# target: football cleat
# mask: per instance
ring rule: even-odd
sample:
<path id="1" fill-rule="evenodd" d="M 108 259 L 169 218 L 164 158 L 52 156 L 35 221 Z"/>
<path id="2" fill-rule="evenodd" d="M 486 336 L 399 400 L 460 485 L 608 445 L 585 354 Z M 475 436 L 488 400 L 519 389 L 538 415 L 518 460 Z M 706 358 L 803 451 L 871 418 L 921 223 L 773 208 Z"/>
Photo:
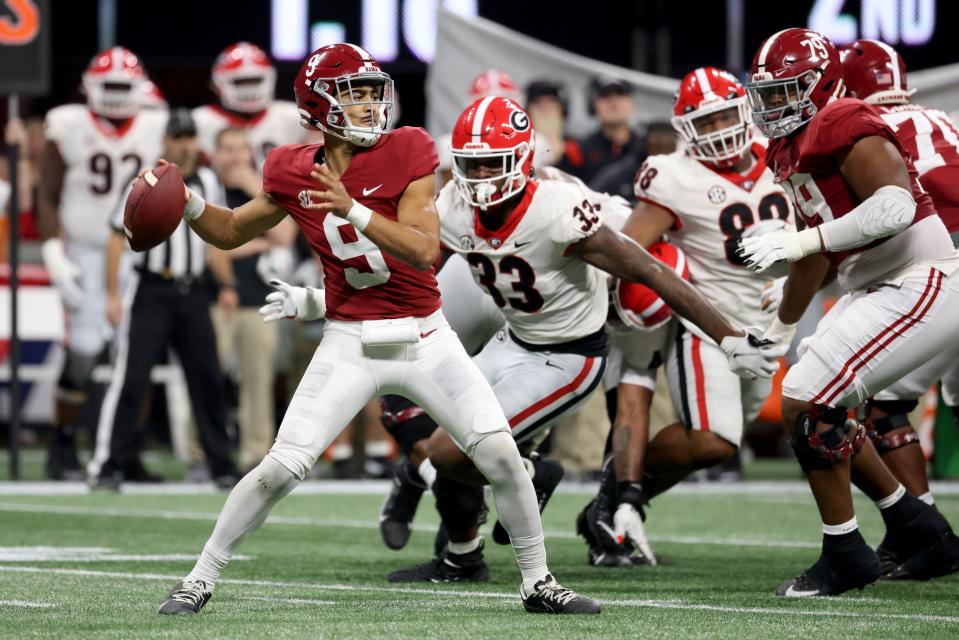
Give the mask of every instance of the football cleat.
<path id="1" fill-rule="evenodd" d="M 407 543 L 411 535 L 412 530 L 411 525 L 421 498 L 426 488 L 425 484 L 419 477 L 410 461 L 406 460 L 397 467 L 392 479 L 392 487 L 381 508 L 379 516 L 379 527 L 384 542 L 388 548 L 396 550 L 402 549 Z"/>
<path id="2" fill-rule="evenodd" d="M 542 458 L 539 453 L 534 452 L 529 456 L 534 468 L 533 483 L 539 506 L 540 513 L 542 513 L 563 477 L 565 472 L 561 464 L 555 460 Z M 493 528 L 492 536 L 495 542 L 502 545 L 510 544 L 509 534 L 498 519 Z"/>
<path id="3" fill-rule="evenodd" d="M 431 582 L 436 583 L 459 582 L 484 582 L 489 580 L 489 570 L 483 558 L 483 544 L 481 540 L 479 547 L 474 551 L 464 554 L 455 554 L 445 551 L 439 556 L 428 562 L 392 572 L 388 576 L 388 582 Z"/>
<path id="4" fill-rule="evenodd" d="M 935 508 L 929 508 L 918 518 L 907 526 L 895 531 L 888 531 L 876 551 L 882 565 L 882 577 L 887 579 L 910 580 L 927 580 L 951 574 L 959 571 L 959 541 L 945 517 Z"/>
<path id="5" fill-rule="evenodd" d="M 597 614 L 601 612 L 600 604 L 595 600 L 581 595 L 561 585 L 548 573 L 543 579 L 536 583 L 533 592 L 529 594 L 525 593 L 525 589 L 521 587 L 520 592 L 525 610 L 532 613 L 565 614 Z"/>
<path id="6" fill-rule="evenodd" d="M 834 596 L 856 588 L 861 590 L 866 586 L 876 581 L 880 576 L 880 566 L 878 557 L 866 546 L 861 558 L 844 557 L 841 562 L 832 559 L 825 554 L 821 554 L 819 559 L 799 576 L 780 585 L 775 592 L 776 596 L 793 598 L 810 597 Z"/>
<path id="7" fill-rule="evenodd" d="M 158 613 L 162 615 L 194 615 L 199 612 L 212 596 L 212 589 L 204 581 L 183 581 L 176 584 L 160 607 Z"/>

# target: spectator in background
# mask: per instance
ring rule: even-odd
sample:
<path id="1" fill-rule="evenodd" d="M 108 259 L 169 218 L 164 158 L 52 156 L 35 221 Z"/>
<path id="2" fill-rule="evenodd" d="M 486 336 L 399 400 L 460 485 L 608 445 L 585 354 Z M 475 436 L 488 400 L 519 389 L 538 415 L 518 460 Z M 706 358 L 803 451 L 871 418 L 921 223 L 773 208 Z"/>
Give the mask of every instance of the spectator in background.
<path id="1" fill-rule="evenodd" d="M 566 135 L 566 120 L 568 112 L 568 100 L 565 87 L 560 83 L 547 79 L 538 79 L 529 83 L 526 88 L 526 109 L 532 121 L 537 138 L 538 146 L 546 147 L 542 164 L 546 166 L 552 166 L 579 178 L 583 163 L 583 156 L 578 142 Z"/>
<path id="2" fill-rule="evenodd" d="M 672 153 L 676 149 L 677 143 L 676 132 L 669 122 L 663 121 L 649 123 L 646 129 L 644 138 L 638 154 L 631 153 L 610 164 L 597 173 L 588 186 L 596 191 L 618 195 L 635 204 L 634 182 L 637 171 L 648 156 Z"/>
<path id="3" fill-rule="evenodd" d="M 630 156 L 640 157 L 644 155 L 641 138 L 631 127 L 634 110 L 632 95 L 632 86 L 625 80 L 607 76 L 597 76 L 590 82 L 589 89 L 588 103 L 591 115 L 595 116 L 599 124 L 598 130 L 581 141 L 580 145 L 583 156 L 583 166 L 578 176 L 589 185 L 595 176 L 604 168 L 623 157 Z"/>
<path id="4" fill-rule="evenodd" d="M 293 264 L 292 248 L 296 234 L 296 224 L 288 218 L 258 238 L 227 252 L 210 247 L 210 255 L 225 254 L 225 280 L 235 282 L 235 288 L 221 288 L 217 305 L 212 310 L 221 365 L 227 371 L 235 357 L 239 375 L 239 464 L 244 471 L 257 465 L 273 443 L 276 431 L 273 397 L 275 374 L 274 361 L 278 345 L 278 324 L 263 322 L 258 312 L 267 294 L 274 290 L 267 282 L 273 278 L 289 279 Z M 225 188 L 226 206 L 237 207 L 254 197 L 262 187 L 247 133 L 244 129 L 229 127 L 217 133 L 212 159 L 213 166 Z"/>
<path id="5" fill-rule="evenodd" d="M 106 245 L 106 317 L 117 329 L 117 355 L 114 371 L 101 408 L 95 453 L 87 468 L 92 487 L 115 489 L 132 474 L 142 480 L 160 480 L 144 470 L 139 459 L 140 446 L 137 421 L 152 371 L 171 347 L 180 359 L 187 383 L 191 404 L 213 480 L 220 488 L 231 488 L 241 476 L 230 456 L 222 382 L 208 300 L 201 278 L 205 269 L 207 244 L 182 221 L 171 237 L 159 246 L 135 256 L 134 272 L 123 302 L 119 296 L 118 273 L 121 256 L 126 246 L 122 217 L 129 189 L 119 200 L 110 222 L 113 231 Z M 187 109 L 171 111 L 163 142 L 163 157 L 179 166 L 186 184 L 213 202 L 223 202 L 222 188 L 212 170 L 198 166 L 199 156 L 196 127 Z M 234 287 L 222 265 L 210 264 L 222 288 Z"/>

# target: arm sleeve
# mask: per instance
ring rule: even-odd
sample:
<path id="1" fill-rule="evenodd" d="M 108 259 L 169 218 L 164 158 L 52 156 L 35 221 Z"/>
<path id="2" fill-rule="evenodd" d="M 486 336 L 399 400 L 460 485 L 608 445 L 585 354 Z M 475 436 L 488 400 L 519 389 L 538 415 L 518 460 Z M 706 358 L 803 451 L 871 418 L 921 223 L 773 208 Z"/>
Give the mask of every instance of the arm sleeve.
<path id="1" fill-rule="evenodd" d="M 678 230 L 682 228 L 682 221 L 676 213 L 672 204 L 676 196 L 671 173 L 663 156 L 651 156 L 646 160 L 637 173 L 634 183 L 634 193 L 637 200 L 651 204 L 666 210 L 673 217 L 673 225 L 670 230 Z"/>
<path id="2" fill-rule="evenodd" d="M 46 139 L 57 144 L 60 148 L 62 153 L 72 127 L 70 113 L 73 112 L 62 108 L 55 108 L 48 113 L 44 121 L 44 134 Z"/>
<path id="3" fill-rule="evenodd" d="M 410 182 L 418 179 L 424 176 L 433 174 L 439 165 L 439 160 L 435 143 L 430 135 L 423 128 L 410 128 L 406 134 L 409 140 L 405 153 L 407 158 L 407 176 Z"/>

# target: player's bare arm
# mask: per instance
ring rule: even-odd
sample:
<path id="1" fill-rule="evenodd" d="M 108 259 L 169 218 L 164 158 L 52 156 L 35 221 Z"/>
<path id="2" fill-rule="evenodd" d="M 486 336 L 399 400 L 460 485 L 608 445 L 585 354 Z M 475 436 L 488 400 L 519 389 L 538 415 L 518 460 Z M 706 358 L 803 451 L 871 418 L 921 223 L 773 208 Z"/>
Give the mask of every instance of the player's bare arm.
<path id="1" fill-rule="evenodd" d="M 362 233 L 381 249 L 416 268 L 424 271 L 432 267 L 439 255 L 439 219 L 434 202 L 435 179 L 431 173 L 410 183 L 401 197 L 397 210 L 397 220 L 393 221 L 373 212 L 365 226 L 361 229 Z M 325 189 L 308 191 L 312 201 L 308 208 L 330 212 L 340 217 L 348 219 L 354 207 L 363 207 L 355 202 L 338 178 L 326 164 L 316 164 L 312 175 Z"/>
<path id="2" fill-rule="evenodd" d="M 830 270 L 830 264 L 827 257 L 822 254 L 813 254 L 791 264 L 778 313 L 779 321 L 787 325 L 792 325 L 798 322 L 815 295 L 823 285 Z"/>
<path id="3" fill-rule="evenodd" d="M 617 412 L 613 430 L 613 441 L 614 467 L 617 481 L 641 483 L 643 474 L 647 440 L 649 436 L 649 415 L 654 391 L 635 384 L 619 384 L 617 394 Z"/>
<path id="4" fill-rule="evenodd" d="M 56 143 L 48 141 L 45 146 L 41 161 L 39 192 L 37 204 L 37 222 L 40 235 L 43 240 L 59 236 L 59 221 L 58 212 L 63 180 L 66 169 L 65 164 Z"/>
<path id="5" fill-rule="evenodd" d="M 228 250 L 233 249 L 255 238 L 276 225 L 287 216 L 287 212 L 268 194 L 262 192 L 253 199 L 235 209 L 231 209 L 207 203 L 199 216 L 189 221 L 190 226 L 203 239 L 219 249 Z"/>
<path id="6" fill-rule="evenodd" d="M 866 200 L 882 187 L 896 186 L 910 193 L 911 189 L 908 170 L 898 150 L 889 140 L 880 136 L 870 136 L 857 141 L 839 162 L 839 168 L 850 187 L 861 200 Z"/>
<path id="7" fill-rule="evenodd" d="M 621 279 L 642 283 L 655 290 L 676 313 L 690 320 L 705 331 L 707 335 L 718 343 L 728 336 L 744 336 L 743 332 L 733 327 L 693 286 L 676 275 L 674 271 L 655 259 L 632 239 L 603 227 L 589 237 L 577 243 L 573 251 L 586 262 Z"/>
<path id="8" fill-rule="evenodd" d="M 634 240 L 644 248 L 648 248 L 657 241 L 673 226 L 674 222 L 672 214 L 664 208 L 646 201 L 639 201 L 623 228 L 622 233 Z"/>

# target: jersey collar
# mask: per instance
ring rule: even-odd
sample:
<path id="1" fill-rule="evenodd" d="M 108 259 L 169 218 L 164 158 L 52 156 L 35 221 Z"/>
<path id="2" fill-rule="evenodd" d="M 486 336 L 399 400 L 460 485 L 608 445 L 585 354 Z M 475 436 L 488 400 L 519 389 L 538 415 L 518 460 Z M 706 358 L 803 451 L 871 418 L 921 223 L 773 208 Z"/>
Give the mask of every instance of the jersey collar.
<path id="1" fill-rule="evenodd" d="M 713 171 L 718 175 L 746 191 L 750 192 L 758 182 L 767 165 L 765 161 L 766 153 L 766 148 L 762 145 L 754 142 L 751 146 L 751 152 L 755 156 L 756 161 L 749 171 L 745 174 L 740 173 L 733 170 L 720 170 L 708 164 L 704 165 Z"/>
<path id="2" fill-rule="evenodd" d="M 524 192 L 520 201 L 500 228 L 494 231 L 485 228 L 481 222 L 478 209 L 474 207 L 474 232 L 476 236 L 484 239 L 492 248 L 497 249 L 502 246 L 524 217 L 529 208 L 531 202 L 538 187 L 538 180 L 530 179 L 525 187 Z"/>
<path id="3" fill-rule="evenodd" d="M 121 138 L 131 129 L 136 118 L 136 115 L 126 119 L 118 126 L 114 126 L 110 121 L 99 116 L 92 111 L 87 110 L 90 116 L 96 129 L 101 132 L 105 137 L 118 139 Z"/>

